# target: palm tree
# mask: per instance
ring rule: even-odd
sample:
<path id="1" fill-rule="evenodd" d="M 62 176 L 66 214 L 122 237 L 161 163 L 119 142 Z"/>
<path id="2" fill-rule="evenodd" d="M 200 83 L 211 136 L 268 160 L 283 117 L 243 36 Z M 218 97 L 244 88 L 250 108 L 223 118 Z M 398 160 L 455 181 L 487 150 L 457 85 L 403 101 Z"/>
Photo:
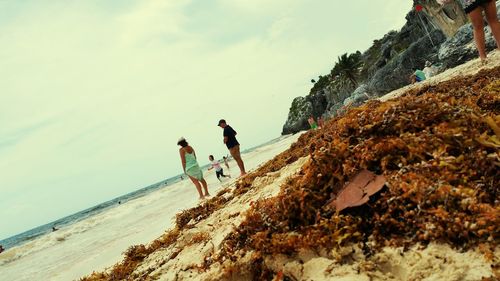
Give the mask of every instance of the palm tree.
<path id="1" fill-rule="evenodd" d="M 338 60 L 334 67 L 331 71 L 331 77 L 334 77 L 336 85 L 340 87 L 349 87 L 354 88 L 358 85 L 357 80 L 359 76 L 360 70 L 360 66 L 362 65 L 361 54 L 359 51 L 349 55 L 346 53 L 337 58 Z"/>

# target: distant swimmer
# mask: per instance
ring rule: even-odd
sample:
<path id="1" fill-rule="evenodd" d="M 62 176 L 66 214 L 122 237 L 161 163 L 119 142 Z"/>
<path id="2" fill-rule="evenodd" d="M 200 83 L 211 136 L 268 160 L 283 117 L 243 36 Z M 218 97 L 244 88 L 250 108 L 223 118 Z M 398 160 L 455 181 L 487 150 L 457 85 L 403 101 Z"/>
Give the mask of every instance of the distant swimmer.
<path id="1" fill-rule="evenodd" d="M 0 253 L 1 253 L 5 250 L 1 244 L 0 247 Z"/>
<path id="2" fill-rule="evenodd" d="M 121 204 L 121 201 L 118 201 L 118 204 Z"/>
<path id="3" fill-rule="evenodd" d="M 52 230 L 53 232 L 59 230 L 54 226 L 53 225 Z"/>
<path id="4" fill-rule="evenodd" d="M 206 196 L 210 195 L 208 191 L 207 184 L 203 177 L 203 173 L 197 161 L 195 152 L 193 148 L 188 144 L 185 138 L 181 137 L 177 143 L 181 147 L 179 150 L 182 166 L 185 174 L 187 174 L 192 181 L 196 188 L 199 194 L 199 198 L 202 199 Z M 202 189 L 202 185 L 204 189 L 205 193 L 203 196 Z"/>

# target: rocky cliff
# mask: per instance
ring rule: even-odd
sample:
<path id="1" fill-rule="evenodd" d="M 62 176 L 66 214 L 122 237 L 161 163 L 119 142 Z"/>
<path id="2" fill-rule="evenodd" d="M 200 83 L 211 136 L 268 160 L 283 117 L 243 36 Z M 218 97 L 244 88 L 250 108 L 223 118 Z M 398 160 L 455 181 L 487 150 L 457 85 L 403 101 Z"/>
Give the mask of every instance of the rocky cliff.
<path id="1" fill-rule="evenodd" d="M 283 127 L 282 134 L 289 134 L 308 129 L 307 119 L 309 116 L 329 118 L 336 116 L 346 105 L 353 106 L 361 104 L 370 98 L 377 97 L 408 84 L 410 75 L 417 69 L 423 69 L 426 60 L 439 64 L 444 68 L 452 67 L 478 56 L 473 41 L 472 28 L 459 4 L 456 1 L 441 7 L 435 0 L 414 0 L 414 6 L 419 5 L 423 8 L 419 12 L 413 9 L 406 15 L 406 22 L 400 31 L 391 31 L 382 38 L 374 41 L 372 46 L 360 55 L 360 67 L 356 69 L 356 83 L 347 85 L 337 82 L 340 80 L 334 68 L 330 74 L 323 76 L 316 82 L 307 96 L 295 98 L 292 103 L 287 120 Z M 488 27 L 486 30 L 488 51 L 496 47 Z"/>

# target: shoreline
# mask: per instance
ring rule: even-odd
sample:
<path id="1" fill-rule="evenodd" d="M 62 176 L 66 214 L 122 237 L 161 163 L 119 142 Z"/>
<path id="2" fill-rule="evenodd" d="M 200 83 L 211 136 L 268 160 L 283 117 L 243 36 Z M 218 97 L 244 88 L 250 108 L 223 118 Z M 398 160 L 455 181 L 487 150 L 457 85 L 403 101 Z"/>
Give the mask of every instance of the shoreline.
<path id="1" fill-rule="evenodd" d="M 3 277 L 12 280 L 77 280 L 81 277 L 90 273 L 94 270 L 103 270 L 121 261 L 123 257 L 123 253 L 130 245 L 150 242 L 175 226 L 175 214 L 198 205 L 196 190 L 188 179 L 154 191 L 143 196 L 115 206 L 91 217 L 50 233 L 20 246 L 8 249 L 0 255 L 0 265 Z M 296 139 L 300 134 L 294 136 L 280 137 L 270 145 L 265 145 L 243 155 L 246 159 L 247 167 L 252 170 L 288 147 L 289 143 Z M 228 184 L 232 183 L 234 179 L 227 180 L 220 184 L 215 175 L 214 171 L 205 171 L 205 176 L 209 185 L 210 192 L 214 195 Z M 238 169 L 234 161 L 229 161 L 231 171 L 226 171 L 235 176 Z"/>
<path id="2" fill-rule="evenodd" d="M 332 250 L 312 250 L 305 246 L 292 255 L 271 254 L 275 249 L 266 250 L 257 244 L 247 246 L 233 243 L 232 239 L 250 226 L 252 216 L 261 216 L 260 210 L 272 210 L 276 198 L 287 198 L 285 185 L 309 184 L 303 177 L 314 176 L 308 174 L 317 168 L 308 156 L 303 156 L 308 143 L 303 140 L 310 135 L 321 136 L 319 131 L 306 134 L 286 152 L 280 154 L 247 177 L 239 180 L 222 194 L 210 201 L 183 213 L 177 215 L 177 228 L 145 247 L 130 247 L 125 262 L 130 261 L 139 256 L 143 256 L 129 267 L 117 265 L 106 272 L 98 273 L 82 280 L 107 280 L 109 271 L 126 273 L 131 280 L 146 278 L 169 280 L 249 280 L 255 277 L 257 267 L 261 275 L 280 279 L 286 276 L 300 279 L 325 280 L 334 276 L 340 280 L 405 280 L 409 278 L 434 278 L 431 280 L 477 280 L 482 277 L 491 277 L 498 273 L 491 266 L 498 266 L 500 250 L 493 239 L 493 243 L 483 242 L 464 252 L 457 250 L 446 243 L 436 243 L 436 239 L 421 238 L 429 243 L 411 243 L 406 246 L 398 246 L 395 240 L 385 240 L 387 244 L 369 256 L 364 255 L 364 243 L 354 242 L 347 243 L 341 242 Z M 500 51 L 490 52 L 490 63 L 483 68 L 476 59 L 432 77 L 422 83 L 410 85 L 387 94 L 378 100 L 389 102 L 387 106 L 397 106 L 402 99 L 409 103 L 415 94 L 431 96 L 427 90 L 439 87 L 440 83 L 448 81 L 450 85 L 463 80 L 467 80 L 480 71 L 500 68 Z M 341 126 L 359 114 L 363 115 L 374 107 L 384 107 L 379 103 L 372 103 L 353 109 L 343 117 L 333 119 L 327 126 Z M 294 245 L 282 244 L 276 240 L 268 241 L 264 238 L 263 243 L 276 243 L 285 249 L 296 249 Z M 298 234 L 281 238 L 299 242 Z M 198 219 L 204 209 L 211 212 Z M 323 152 L 319 150 L 310 155 L 321 156 Z M 385 242 L 373 240 L 373 243 Z"/>

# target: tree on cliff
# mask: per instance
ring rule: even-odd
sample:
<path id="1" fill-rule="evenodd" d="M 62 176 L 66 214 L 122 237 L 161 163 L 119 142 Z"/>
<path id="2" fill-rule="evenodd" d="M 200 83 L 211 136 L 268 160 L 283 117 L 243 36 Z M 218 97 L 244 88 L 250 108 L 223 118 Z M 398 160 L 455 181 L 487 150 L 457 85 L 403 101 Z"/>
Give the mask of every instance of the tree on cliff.
<path id="1" fill-rule="evenodd" d="M 334 79 L 334 83 L 339 87 L 346 88 L 346 87 L 354 89 L 357 85 L 357 82 L 362 64 L 361 56 L 361 52 L 357 51 L 356 53 L 348 54 L 346 53 L 340 56 L 334 67 L 331 71 L 331 75 Z"/>
<path id="2" fill-rule="evenodd" d="M 321 75 L 317 78 L 319 79 L 316 81 L 313 79 L 310 81 L 314 84 L 310 91 L 310 93 L 313 93 L 323 89 L 330 83 L 328 75 L 322 76 Z M 312 82 L 313 81 L 315 82 Z"/>

